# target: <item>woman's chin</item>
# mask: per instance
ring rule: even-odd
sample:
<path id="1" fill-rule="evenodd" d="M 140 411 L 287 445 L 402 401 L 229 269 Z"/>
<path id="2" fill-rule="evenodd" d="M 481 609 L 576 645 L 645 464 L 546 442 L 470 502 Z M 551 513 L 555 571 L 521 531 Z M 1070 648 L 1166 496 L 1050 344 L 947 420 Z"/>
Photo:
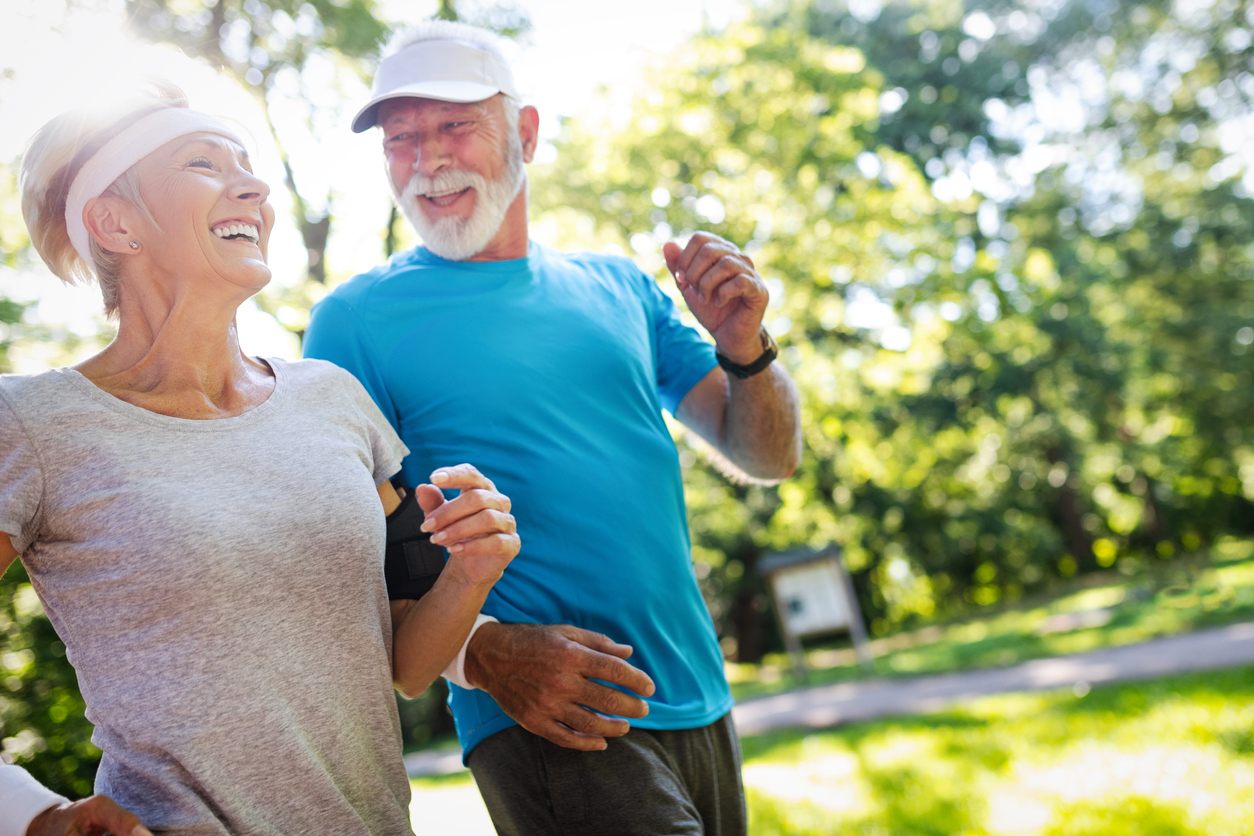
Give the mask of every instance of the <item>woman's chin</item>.
<path id="1" fill-rule="evenodd" d="M 268 266 L 262 261 L 257 261 L 246 268 L 233 271 L 225 278 L 233 284 L 250 291 L 250 296 L 264 289 L 272 279 L 272 273 Z"/>

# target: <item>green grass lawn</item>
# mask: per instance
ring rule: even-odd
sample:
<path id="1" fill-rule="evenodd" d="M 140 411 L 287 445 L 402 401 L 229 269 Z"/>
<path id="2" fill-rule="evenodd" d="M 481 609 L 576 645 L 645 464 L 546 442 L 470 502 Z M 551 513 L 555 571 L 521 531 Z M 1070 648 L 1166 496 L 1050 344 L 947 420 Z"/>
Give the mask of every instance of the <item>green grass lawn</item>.
<path id="1" fill-rule="evenodd" d="M 1254 829 L 1254 667 L 1094 688 L 987 697 L 941 713 L 855 724 L 819 732 L 788 731 L 743 739 L 744 776 L 749 802 L 751 836 L 828 836 L 832 834 L 970 836 L 1238 836 Z M 488 836 L 494 832 L 468 773 L 414 781 L 413 821 L 417 832 Z"/>
<path id="2" fill-rule="evenodd" d="M 1254 541 L 1225 539 L 1204 554 L 1153 565 L 1132 578 L 1113 572 L 1089 575 L 1051 593 L 1010 603 L 1000 610 L 874 640 L 875 675 L 888 677 L 1010 665 L 1026 660 L 1128 644 L 1207 627 L 1254 619 Z M 792 690 L 803 684 L 794 679 L 784 654 L 771 654 L 759 665 L 727 664 L 727 673 L 737 700 Z M 826 684 L 864 677 L 849 647 L 831 646 L 808 651 L 809 684 Z"/>
<path id="3" fill-rule="evenodd" d="M 832 834 L 1043 836 L 1112 836 L 1116 834 L 1235 836 L 1254 832 L 1254 667 L 1168 678 L 1151 682 L 985 698 L 939 714 L 862 723 L 821 732 L 788 731 L 743 740 L 752 836 L 828 836 Z"/>

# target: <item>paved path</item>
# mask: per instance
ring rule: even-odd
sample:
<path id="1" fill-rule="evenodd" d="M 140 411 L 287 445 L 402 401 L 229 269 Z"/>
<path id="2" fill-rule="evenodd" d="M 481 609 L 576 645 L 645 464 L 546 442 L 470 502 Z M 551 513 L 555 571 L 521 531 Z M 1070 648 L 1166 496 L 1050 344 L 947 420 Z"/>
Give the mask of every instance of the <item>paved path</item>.
<path id="1" fill-rule="evenodd" d="M 1080 654 L 1031 661 L 1011 667 L 886 680 L 869 680 L 812 688 L 749 701 L 736 706 L 733 713 L 740 735 L 754 735 L 781 728 L 819 728 L 886 716 L 932 712 L 953 703 L 987 695 L 1117 681 L 1155 678 L 1183 672 L 1254 664 L 1254 622 L 1241 624 Z"/>
<path id="2" fill-rule="evenodd" d="M 1254 622 L 1080 654 L 1031 661 L 1011 667 L 906 678 L 866 680 L 812 688 L 743 702 L 732 711 L 741 735 L 759 734 L 779 728 L 826 728 L 838 724 L 887 716 L 932 712 L 957 702 L 992 694 L 1027 691 L 1128 680 L 1156 678 L 1184 672 L 1254 664 Z M 455 748 L 414 753 L 404 758 L 411 777 L 461 771 L 460 749 Z"/>

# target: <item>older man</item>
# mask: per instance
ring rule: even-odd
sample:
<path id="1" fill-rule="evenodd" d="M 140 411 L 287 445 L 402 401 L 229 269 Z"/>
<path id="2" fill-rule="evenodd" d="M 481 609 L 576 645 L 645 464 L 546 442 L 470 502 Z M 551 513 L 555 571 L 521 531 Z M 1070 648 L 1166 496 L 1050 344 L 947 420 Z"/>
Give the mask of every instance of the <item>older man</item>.
<path id="1" fill-rule="evenodd" d="M 529 241 L 525 165 L 536 150 L 538 114 L 520 105 L 509 68 L 493 35 L 465 25 L 434 22 L 403 30 L 385 47 L 370 100 L 353 121 L 354 131 L 380 127 L 387 172 L 398 204 L 424 242 L 342 285 L 316 307 L 306 336 L 306 354 L 337 362 L 358 376 L 411 450 L 403 471 L 417 480 L 439 462 L 473 460 L 512 501 L 524 548 L 484 605 L 483 623 L 463 648 L 464 663 L 450 668 L 450 702 L 466 758 L 500 834 L 734 834 L 746 831 L 739 751 L 717 637 L 693 575 L 678 457 L 661 412 L 665 408 L 752 477 L 778 480 L 792 473 L 800 452 L 796 389 L 775 359 L 776 347 L 760 324 L 769 297 L 750 259 L 716 235 L 696 234 L 684 248 L 668 242 L 663 254 L 688 307 L 716 341 L 713 347 L 680 322 L 674 305 L 651 278 L 620 256 L 556 252 Z"/>

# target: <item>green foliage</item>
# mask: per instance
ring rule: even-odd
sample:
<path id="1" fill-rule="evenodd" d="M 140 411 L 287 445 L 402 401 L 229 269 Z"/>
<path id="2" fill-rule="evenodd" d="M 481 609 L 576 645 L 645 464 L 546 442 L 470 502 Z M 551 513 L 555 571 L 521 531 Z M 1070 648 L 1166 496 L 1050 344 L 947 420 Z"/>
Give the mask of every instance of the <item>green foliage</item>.
<path id="1" fill-rule="evenodd" d="M 1028 596 L 998 611 L 871 640 L 877 677 L 895 677 L 1012 665 L 1033 659 L 1085 652 L 1254 619 L 1254 541 L 1222 540 L 1211 554 L 1152 565 L 1130 579 L 1112 572 L 1090 574 L 1059 582 L 1058 588 Z M 855 680 L 865 676 L 846 641 L 840 646 L 816 647 L 807 654 L 809 674 L 806 684 L 795 680 L 786 653 L 768 653 L 760 663 L 729 664 L 727 670 L 733 693 L 740 700 L 792 690 L 805 684 L 818 685 Z"/>
<path id="2" fill-rule="evenodd" d="M 1254 720 L 1247 694 L 1254 681 L 1254 668 L 1091 689 L 987 698 L 937 715 L 883 720 L 815 733 L 791 731 L 743 740 L 751 834 L 901 833 L 985 834 L 1013 832 L 1033 836 L 1052 834 L 1231 834 L 1244 833 L 1253 811 L 1244 783 L 1254 776 L 1254 759 L 1224 742 L 1240 738 Z"/>
<path id="3" fill-rule="evenodd" d="M 92 725 L 83 717 L 84 705 L 72 667 L 65 660 L 65 649 L 43 612 L 38 600 L 19 562 L 0 581 L 0 691 L 0 731 L 5 759 L 26 767 L 42 784 L 71 797 L 89 796 L 100 753 L 90 742 Z"/>
<path id="4" fill-rule="evenodd" d="M 1012 599 L 1061 577 L 1116 566 L 1126 573 L 1254 527 L 1254 454 L 1245 417 L 1254 407 L 1248 348 L 1254 335 L 1254 285 L 1247 246 L 1254 217 L 1234 153 L 1234 119 L 1250 110 L 1245 3 L 1176 15 L 1156 1 L 1121 7 L 1074 3 L 1051 5 L 899 2 L 852 13 L 840 3 L 786 3 L 720 35 L 699 37 L 655 72 L 624 123 L 566 124 L 555 163 L 532 192 L 546 222 L 586 245 L 616 244 L 661 274 L 659 241 L 701 226 L 744 245 L 774 289 L 768 324 L 785 347 L 784 360 L 802 390 L 806 457 L 795 478 L 776 489 L 729 484 L 706 463 L 687 467 L 688 498 L 698 570 L 729 649 L 752 661 L 772 644 L 761 580 L 751 568 L 762 551 L 840 541 L 874 633 Z M 1172 46 L 1188 42 L 1187 60 Z"/>

